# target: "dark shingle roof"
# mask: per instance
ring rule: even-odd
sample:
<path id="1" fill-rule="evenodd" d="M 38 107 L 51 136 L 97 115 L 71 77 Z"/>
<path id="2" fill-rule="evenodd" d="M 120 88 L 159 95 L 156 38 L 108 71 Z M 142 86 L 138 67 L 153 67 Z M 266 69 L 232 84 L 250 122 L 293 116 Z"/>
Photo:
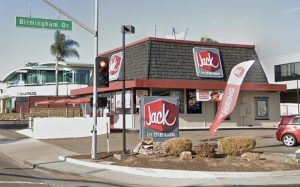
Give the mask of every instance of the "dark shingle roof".
<path id="1" fill-rule="evenodd" d="M 248 60 L 255 60 L 255 62 L 246 75 L 244 82 L 263 83 L 268 83 L 267 78 L 264 72 L 254 48 L 254 46 L 227 44 L 213 44 L 197 42 L 172 40 L 148 38 L 127 47 L 126 50 L 126 80 L 141 79 L 157 79 L 180 80 L 200 80 L 223 81 L 227 81 L 232 68 L 239 63 Z M 197 77 L 194 63 L 193 50 L 194 47 L 200 47 L 217 48 L 219 50 L 223 64 L 224 75 L 224 79 L 217 79 Z M 121 49 L 118 49 L 112 52 L 104 54 L 110 56 Z"/>

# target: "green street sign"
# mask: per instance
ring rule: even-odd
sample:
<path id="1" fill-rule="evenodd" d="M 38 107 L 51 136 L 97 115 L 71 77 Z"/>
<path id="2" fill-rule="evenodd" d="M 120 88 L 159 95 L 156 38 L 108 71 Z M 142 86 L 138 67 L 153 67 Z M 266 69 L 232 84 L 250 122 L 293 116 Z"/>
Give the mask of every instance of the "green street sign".
<path id="1" fill-rule="evenodd" d="M 60 20 L 46 19 L 40 18 L 22 17 L 17 16 L 16 19 L 16 26 L 19 27 L 38 28 L 45 29 L 64 30 L 72 30 L 72 21 Z"/>

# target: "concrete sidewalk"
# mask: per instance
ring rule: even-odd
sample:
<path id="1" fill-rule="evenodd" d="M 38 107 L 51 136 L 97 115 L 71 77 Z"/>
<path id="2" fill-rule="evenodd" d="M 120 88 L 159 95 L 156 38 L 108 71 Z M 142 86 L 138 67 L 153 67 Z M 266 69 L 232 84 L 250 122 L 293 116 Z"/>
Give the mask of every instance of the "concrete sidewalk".
<path id="1" fill-rule="evenodd" d="M 138 175 L 138 173 L 134 174 L 130 174 L 126 173 L 126 168 L 121 171 L 109 169 L 109 167 L 102 167 L 98 164 L 88 160 L 79 164 L 70 163 L 70 160 L 63 160 L 59 159 L 59 155 L 63 157 L 70 155 L 78 155 L 78 152 L 67 150 L 61 147 L 43 141 L 22 137 L 12 137 L 9 135 L 4 135 L 0 132 L 0 151 L 19 162 L 24 164 L 25 163 L 38 168 L 53 171 L 68 173 L 87 177 L 98 178 L 96 179 L 112 182 L 124 186 L 216 186 L 233 185 L 231 186 L 244 185 L 277 185 L 300 184 L 300 171 L 282 172 L 271 173 L 269 172 L 265 172 L 258 175 L 250 174 L 247 176 L 243 174 L 239 176 L 239 172 L 235 172 L 235 176 L 230 175 L 226 176 L 215 175 L 211 172 L 205 172 L 198 178 L 187 178 L 189 179 L 181 178 L 168 178 L 144 176 Z M 145 172 L 154 172 L 153 170 L 149 169 Z M 68 146 L 72 147 L 75 145 L 70 145 Z M 208 176 L 206 178 L 204 173 Z M 78 145 L 79 147 L 84 145 Z M 140 169 L 141 171 L 145 169 Z"/>

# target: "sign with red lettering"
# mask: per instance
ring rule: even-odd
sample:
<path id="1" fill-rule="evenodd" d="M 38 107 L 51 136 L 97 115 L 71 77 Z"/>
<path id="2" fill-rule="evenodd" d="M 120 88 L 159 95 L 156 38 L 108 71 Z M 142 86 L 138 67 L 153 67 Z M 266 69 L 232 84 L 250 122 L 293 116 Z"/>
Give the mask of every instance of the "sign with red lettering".
<path id="1" fill-rule="evenodd" d="M 120 75 L 120 71 L 122 66 L 123 60 L 123 52 L 119 52 L 121 53 L 114 54 L 111 56 L 109 66 L 109 81 L 118 80 Z"/>
<path id="2" fill-rule="evenodd" d="M 140 116 L 141 114 L 141 138 L 152 137 L 156 141 L 163 141 L 170 138 L 179 137 L 179 129 L 178 106 L 178 97 L 164 97 L 146 96 L 142 96 L 141 101 Z"/>
<path id="3" fill-rule="evenodd" d="M 223 78 L 224 74 L 223 75 L 223 71 L 219 50 L 215 48 L 210 48 L 194 47 L 193 50 L 195 65 L 196 73 L 198 77 L 218 78 Z"/>
<path id="4" fill-rule="evenodd" d="M 223 97 L 218 108 L 217 114 L 216 114 L 215 118 L 210 127 L 210 132 L 209 137 L 213 137 L 214 134 L 222 123 L 227 117 L 233 111 L 237 101 L 240 89 L 240 87 L 247 72 L 254 62 L 254 60 L 250 60 L 238 64 L 238 65 L 234 66 L 230 74 L 224 93 Z"/>

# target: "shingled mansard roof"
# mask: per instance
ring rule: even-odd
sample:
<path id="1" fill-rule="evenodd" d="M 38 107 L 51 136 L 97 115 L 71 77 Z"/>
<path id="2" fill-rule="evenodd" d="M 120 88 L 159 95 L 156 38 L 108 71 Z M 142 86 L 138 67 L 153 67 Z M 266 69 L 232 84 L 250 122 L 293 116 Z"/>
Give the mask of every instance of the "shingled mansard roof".
<path id="1" fill-rule="evenodd" d="M 126 45 L 126 61 L 125 65 L 126 75 L 126 88 L 148 88 L 191 89 L 224 89 L 232 68 L 239 63 L 248 60 L 255 60 L 255 62 L 249 70 L 244 80 L 241 90 L 256 91 L 286 91 L 286 85 L 269 84 L 258 57 L 255 51 L 255 45 L 226 44 L 222 43 L 208 43 L 180 40 L 175 40 L 156 38 L 146 38 L 139 41 Z M 201 47 L 214 48 L 219 50 L 224 72 L 224 78 L 209 78 L 197 77 L 195 67 L 193 51 L 193 47 Z M 98 92 L 104 92 L 118 90 L 122 89 L 121 81 L 111 81 L 109 88 L 98 88 Z M 71 91 L 71 95 L 83 95 L 92 93 L 92 87 L 88 87 Z M 110 57 L 114 54 L 121 52 L 122 47 L 102 53 L 100 56 L 105 56 Z"/>

